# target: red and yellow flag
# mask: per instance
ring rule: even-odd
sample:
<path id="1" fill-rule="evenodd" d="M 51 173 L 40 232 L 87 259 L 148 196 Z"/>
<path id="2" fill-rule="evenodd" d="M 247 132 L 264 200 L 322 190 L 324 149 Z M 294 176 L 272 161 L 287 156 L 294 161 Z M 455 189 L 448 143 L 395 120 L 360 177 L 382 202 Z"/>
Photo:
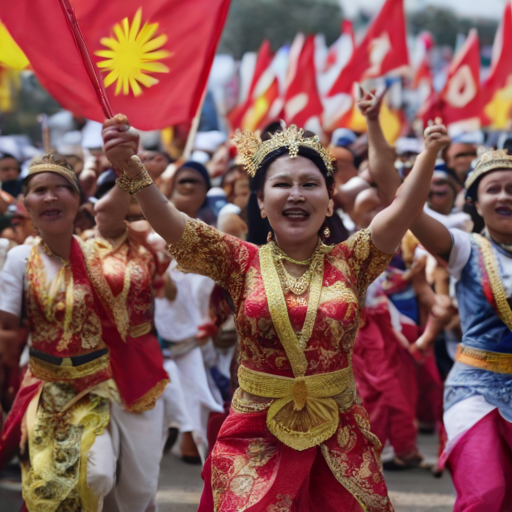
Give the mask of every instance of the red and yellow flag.
<path id="1" fill-rule="evenodd" d="M 94 66 L 101 71 L 108 98 L 114 112 L 126 113 L 135 127 L 146 130 L 163 128 L 193 119 L 199 106 L 229 6 L 230 0 L 71 0 L 79 26 Z M 62 106 L 76 114 L 101 122 L 105 117 L 70 27 L 63 0 L 1 0 L 0 5 L 0 16 L 14 39 L 25 53 L 41 83 Z"/>
<path id="2" fill-rule="evenodd" d="M 511 0 L 508 0 L 506 4 L 503 18 L 500 26 L 496 34 L 493 49 L 493 56 L 489 75 L 482 85 L 482 104 L 483 108 L 482 119 L 482 124 L 497 130 L 507 129 L 509 123 L 512 118 L 512 60 L 509 53 L 512 43 L 512 9 Z"/>

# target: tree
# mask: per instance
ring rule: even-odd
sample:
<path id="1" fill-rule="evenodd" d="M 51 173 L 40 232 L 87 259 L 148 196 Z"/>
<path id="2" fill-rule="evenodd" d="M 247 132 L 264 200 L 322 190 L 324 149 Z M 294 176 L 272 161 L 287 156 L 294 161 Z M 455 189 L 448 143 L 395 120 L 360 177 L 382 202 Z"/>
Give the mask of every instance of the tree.
<path id="1" fill-rule="evenodd" d="M 424 30 L 431 32 L 437 45 L 448 45 L 454 47 L 458 34 L 467 34 L 472 27 L 477 28 L 481 46 L 492 45 L 497 27 L 497 22 L 492 20 L 463 18 L 459 17 L 452 11 L 448 9 L 430 6 L 425 9 L 419 10 L 415 12 L 407 14 L 408 27 L 411 34 L 416 34 Z"/>
<path id="2" fill-rule="evenodd" d="M 342 12 L 338 2 L 333 0 L 233 0 L 218 52 L 230 53 L 236 58 L 240 58 L 245 52 L 257 50 L 264 39 L 269 39 L 274 50 L 286 43 L 292 41 L 297 32 L 303 32 L 307 34 L 324 33 L 328 43 L 332 43 L 340 34 L 340 29 L 342 18 Z"/>

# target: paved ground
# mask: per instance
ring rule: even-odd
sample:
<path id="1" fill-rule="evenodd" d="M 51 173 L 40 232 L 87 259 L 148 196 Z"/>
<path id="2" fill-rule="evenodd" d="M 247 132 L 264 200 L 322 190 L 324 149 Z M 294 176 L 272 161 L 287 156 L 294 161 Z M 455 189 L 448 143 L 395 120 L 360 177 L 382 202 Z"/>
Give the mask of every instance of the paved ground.
<path id="1" fill-rule="evenodd" d="M 441 479 L 434 479 L 430 473 L 424 470 L 414 470 L 414 471 L 386 473 L 386 478 L 392 499 L 397 512 L 452 512 L 455 495 L 449 474 L 445 472 Z M 160 512 L 196 512 L 202 488 L 202 484 L 199 467 L 185 464 L 172 455 L 168 455 L 163 458 L 158 499 Z M 0 512 L 18 512 L 22 503 L 18 490 L 8 490 L 5 483 L 0 482 Z M 419 443 L 422 452 L 429 462 L 435 460 L 437 448 L 437 443 L 434 436 L 420 436 Z"/>

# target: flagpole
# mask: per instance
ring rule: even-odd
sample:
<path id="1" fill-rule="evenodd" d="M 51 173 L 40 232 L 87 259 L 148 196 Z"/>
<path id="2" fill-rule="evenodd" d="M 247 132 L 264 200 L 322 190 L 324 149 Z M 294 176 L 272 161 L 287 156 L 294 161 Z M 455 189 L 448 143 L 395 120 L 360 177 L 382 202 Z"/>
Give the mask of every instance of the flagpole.
<path id="1" fill-rule="evenodd" d="M 187 140 L 183 153 L 183 157 L 185 161 L 189 160 L 193 150 L 199 126 L 202 109 L 206 96 L 208 87 L 206 85 L 200 102 L 197 109 L 196 114 L 193 119 L 190 130 L 188 135 Z"/>
<path id="2" fill-rule="evenodd" d="M 73 8 L 69 0 L 58 0 L 62 8 L 69 27 L 79 50 L 84 66 L 105 115 L 108 119 L 114 117 L 113 111 L 107 96 L 102 78 L 100 72 L 94 65 L 92 61 L 84 38 L 82 34 Z"/>

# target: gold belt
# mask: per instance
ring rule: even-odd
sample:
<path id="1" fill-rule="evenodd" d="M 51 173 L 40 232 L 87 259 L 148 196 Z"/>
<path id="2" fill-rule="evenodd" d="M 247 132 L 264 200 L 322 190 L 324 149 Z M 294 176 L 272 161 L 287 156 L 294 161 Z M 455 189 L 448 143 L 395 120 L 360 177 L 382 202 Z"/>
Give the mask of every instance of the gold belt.
<path id="1" fill-rule="evenodd" d="M 493 372 L 507 374 L 512 374 L 512 354 L 505 354 L 467 347 L 461 344 L 457 346 L 456 361 L 475 367 Z"/>
<path id="2" fill-rule="evenodd" d="M 42 360 L 32 356 L 29 361 L 29 368 L 32 374 L 35 377 L 46 382 L 55 382 L 70 381 L 93 375 L 100 371 L 109 367 L 110 363 L 109 353 L 102 356 L 87 363 L 77 366 L 73 366 L 70 364 L 66 364 L 66 358 L 63 358 L 62 365 L 55 365 Z"/>
<path id="3" fill-rule="evenodd" d="M 251 370 L 242 365 L 238 369 L 238 376 L 240 387 L 243 391 L 257 396 L 275 400 L 268 409 L 267 416 L 267 427 L 278 439 L 291 448 L 301 451 L 318 445 L 331 437 L 336 432 L 339 422 L 339 411 L 348 410 L 354 402 L 356 390 L 352 367 L 348 367 L 339 371 L 302 377 L 292 378 L 277 376 Z"/>

